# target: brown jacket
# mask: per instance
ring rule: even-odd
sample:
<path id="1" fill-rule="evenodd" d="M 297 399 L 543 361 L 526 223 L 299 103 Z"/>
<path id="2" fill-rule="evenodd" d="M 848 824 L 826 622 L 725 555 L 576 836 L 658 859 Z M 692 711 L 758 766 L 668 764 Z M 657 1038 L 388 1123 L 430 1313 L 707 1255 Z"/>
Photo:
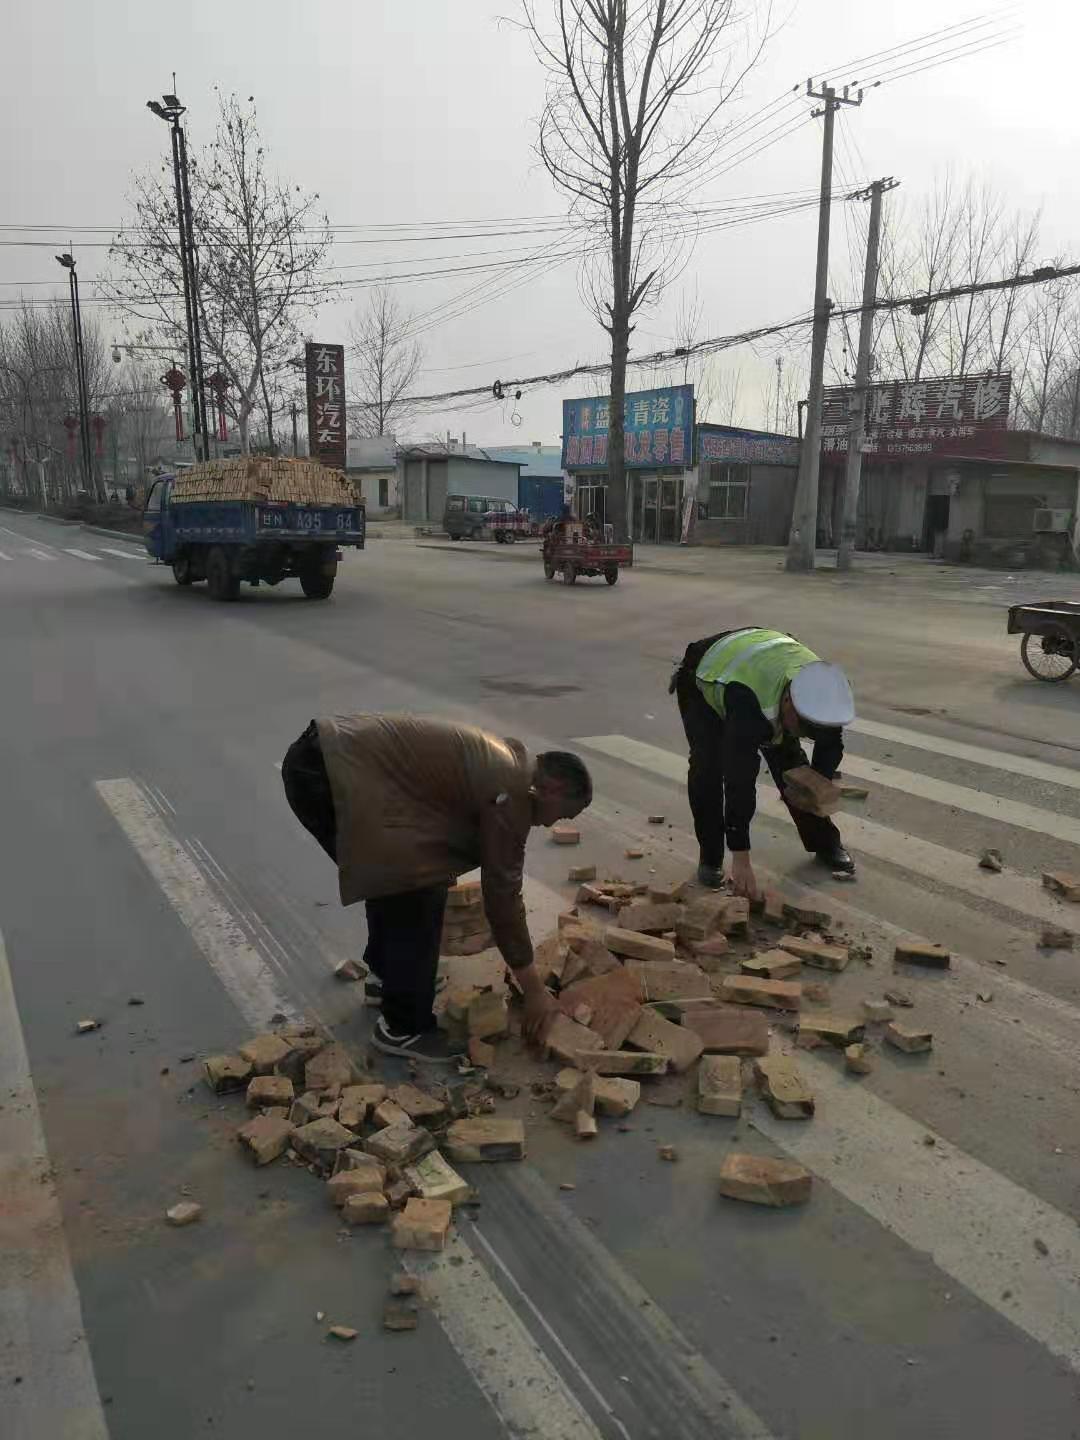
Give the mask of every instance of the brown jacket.
<path id="1" fill-rule="evenodd" d="M 335 809 L 340 895 L 343 904 L 443 884 L 480 865 L 485 910 L 496 942 L 507 962 L 516 969 L 530 964 L 533 957 L 521 892 L 525 847 L 532 821 L 531 787 L 534 763 L 519 740 L 498 738 L 473 727 L 407 715 L 360 714 L 321 719 L 316 722 Z"/>

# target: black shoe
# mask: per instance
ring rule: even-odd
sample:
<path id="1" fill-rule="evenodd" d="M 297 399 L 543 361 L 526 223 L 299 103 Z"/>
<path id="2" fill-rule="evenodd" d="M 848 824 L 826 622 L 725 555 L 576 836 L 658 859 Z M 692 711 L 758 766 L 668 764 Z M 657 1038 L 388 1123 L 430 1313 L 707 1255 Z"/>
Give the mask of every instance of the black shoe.
<path id="1" fill-rule="evenodd" d="M 385 1023 L 384 1017 L 380 1016 L 374 1027 L 371 1042 L 373 1047 L 386 1054 L 404 1057 L 431 1064 L 453 1064 L 458 1056 L 451 1049 L 446 1035 L 438 1029 L 414 1034 L 394 1034 Z"/>
<path id="2" fill-rule="evenodd" d="M 383 982 L 370 971 L 364 980 L 364 998 L 367 1005 L 374 1007 L 381 1006 L 383 998 Z"/>
<path id="3" fill-rule="evenodd" d="M 833 848 L 816 852 L 816 860 L 831 871 L 854 876 L 856 869 L 855 862 L 842 844 L 838 843 Z"/>
<path id="4" fill-rule="evenodd" d="M 697 873 L 697 883 L 707 888 L 714 889 L 720 889 L 723 885 L 723 875 L 721 866 L 711 866 L 703 862 L 698 864 Z"/>

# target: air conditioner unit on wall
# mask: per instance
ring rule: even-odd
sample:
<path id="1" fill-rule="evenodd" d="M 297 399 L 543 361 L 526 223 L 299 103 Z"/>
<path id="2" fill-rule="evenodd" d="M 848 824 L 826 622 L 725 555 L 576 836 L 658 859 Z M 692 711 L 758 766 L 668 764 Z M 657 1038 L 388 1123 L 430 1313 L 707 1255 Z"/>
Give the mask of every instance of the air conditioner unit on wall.
<path id="1" fill-rule="evenodd" d="M 1069 509 L 1036 508 L 1033 513 L 1033 533 L 1067 533 L 1070 527 L 1072 514 Z"/>

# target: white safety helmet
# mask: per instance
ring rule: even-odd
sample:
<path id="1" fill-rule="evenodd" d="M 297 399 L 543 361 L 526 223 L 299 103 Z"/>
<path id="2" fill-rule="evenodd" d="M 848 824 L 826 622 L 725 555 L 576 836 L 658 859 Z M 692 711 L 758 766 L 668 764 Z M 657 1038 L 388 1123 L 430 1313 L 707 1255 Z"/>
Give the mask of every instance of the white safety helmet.
<path id="1" fill-rule="evenodd" d="M 792 679 L 789 692 L 793 706 L 800 717 L 811 724 L 824 727 L 841 727 L 851 724 L 856 717 L 853 693 L 849 682 L 841 667 L 822 661 L 814 661 L 799 670 Z"/>

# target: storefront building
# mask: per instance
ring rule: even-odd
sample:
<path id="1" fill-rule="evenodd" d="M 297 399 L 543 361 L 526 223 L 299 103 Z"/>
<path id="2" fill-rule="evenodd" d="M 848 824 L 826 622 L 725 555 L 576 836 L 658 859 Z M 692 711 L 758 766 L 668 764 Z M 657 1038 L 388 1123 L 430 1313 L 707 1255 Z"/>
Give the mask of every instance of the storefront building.
<path id="1" fill-rule="evenodd" d="M 799 458 L 799 442 L 795 437 L 728 426 L 703 424 L 698 427 L 695 502 L 688 543 L 710 545 L 741 544 L 786 545 L 793 511 Z"/>

